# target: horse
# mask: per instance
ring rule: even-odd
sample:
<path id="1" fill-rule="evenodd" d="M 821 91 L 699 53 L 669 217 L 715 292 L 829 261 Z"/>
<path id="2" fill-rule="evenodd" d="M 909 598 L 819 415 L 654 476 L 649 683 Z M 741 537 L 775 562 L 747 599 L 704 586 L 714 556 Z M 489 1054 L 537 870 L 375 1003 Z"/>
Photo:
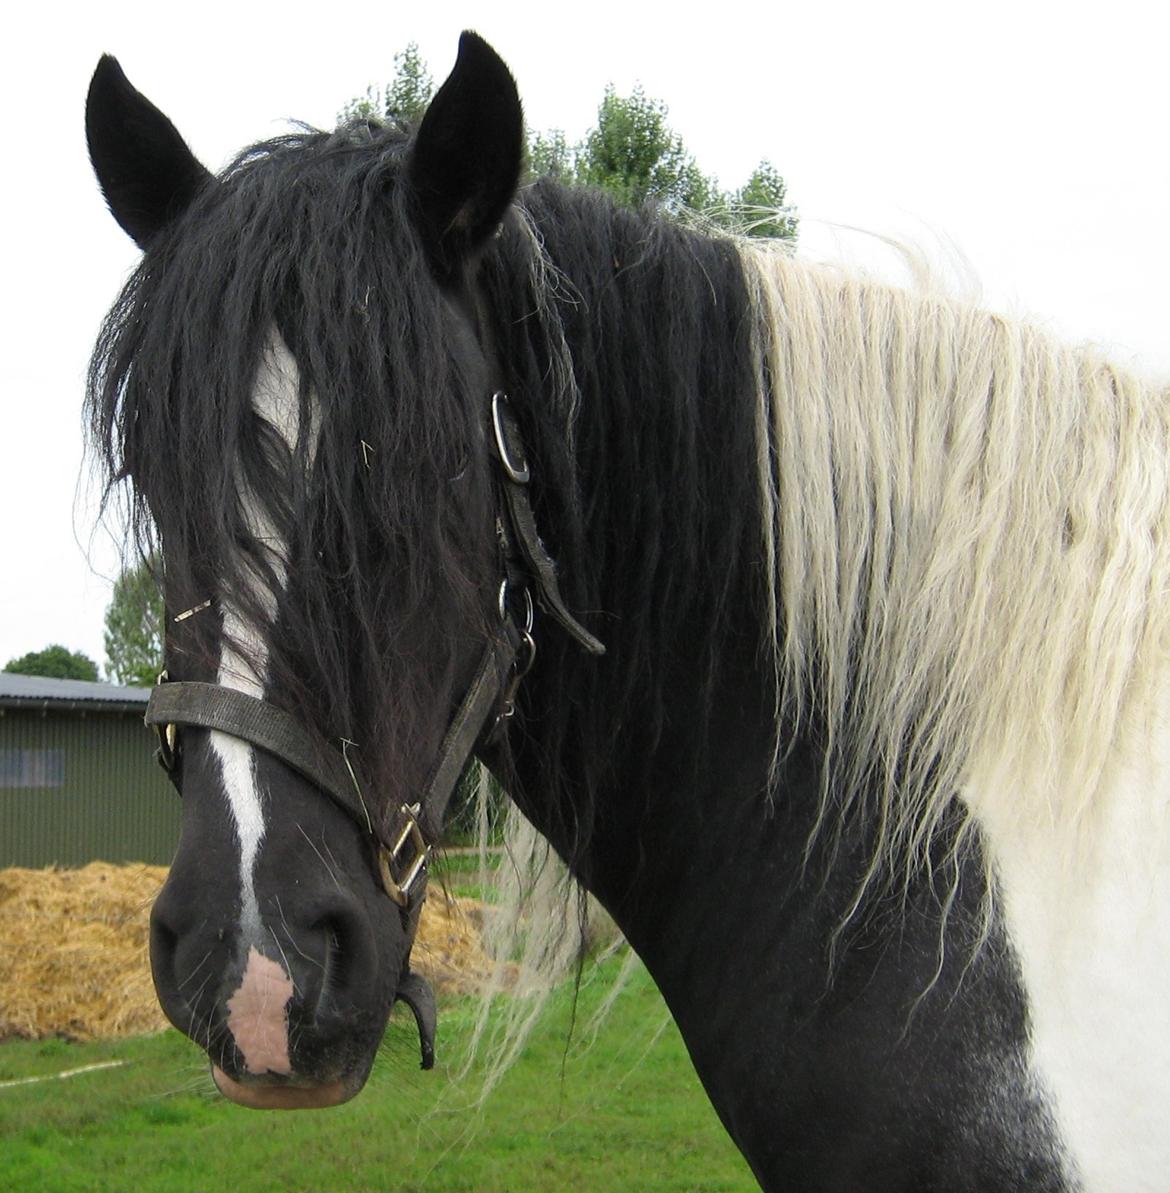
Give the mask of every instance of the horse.
<path id="1" fill-rule="evenodd" d="M 465 32 L 454 68 L 416 127 L 372 120 L 257 143 L 214 177 L 110 57 L 98 64 L 86 105 L 89 153 L 110 211 L 144 254 L 99 334 L 88 385 L 89 432 L 138 538 L 160 546 L 168 617 L 164 672 L 147 714 L 183 803 L 178 853 L 151 915 L 151 971 L 168 1019 L 207 1049 L 218 1090 L 247 1107 L 326 1107 L 360 1091 L 396 999 L 416 1016 L 424 1066 L 433 1060 L 434 1002 L 409 960 L 428 867 L 452 792 L 473 755 L 615 922 L 661 989 L 712 1104 L 764 1190 L 1165 1191 L 1170 1158 L 1164 1108 L 1170 1088 L 1167 646 L 1170 636 L 1170 392 L 1028 326 L 933 293 L 914 292 L 547 180 L 524 181 L 521 105 L 511 73 L 486 41 Z"/>

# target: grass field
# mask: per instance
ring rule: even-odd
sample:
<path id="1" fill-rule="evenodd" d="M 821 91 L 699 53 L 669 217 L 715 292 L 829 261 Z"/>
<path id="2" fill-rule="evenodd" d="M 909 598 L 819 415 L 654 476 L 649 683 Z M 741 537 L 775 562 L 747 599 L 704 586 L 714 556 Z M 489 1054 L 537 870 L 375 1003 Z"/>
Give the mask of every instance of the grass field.
<path id="1" fill-rule="evenodd" d="M 739 1154 L 727 1139 L 698 1084 L 680 1039 L 648 977 L 639 969 L 592 1047 L 568 1035 L 574 1007 L 570 990 L 556 996 L 529 1047 L 480 1111 L 475 1109 L 476 1072 L 456 1083 L 449 1072 L 472 1020 L 473 1004 L 463 999 L 440 1010 L 439 1069 L 425 1074 L 417 1069 L 417 1040 L 408 1017 L 395 1016 L 366 1091 L 346 1106 L 318 1112 L 262 1113 L 235 1108 L 215 1095 L 202 1053 L 176 1033 L 86 1045 L 53 1041 L 0 1044 L 0 1189 L 40 1193 L 238 1193 L 356 1191 L 363 1193 L 529 1193 L 565 1190 L 749 1193 L 757 1188 Z M 613 963 L 580 994 L 576 1022 L 582 1022 L 604 993 Z M 124 1063 L 64 1079 L 12 1086 L 4 1083 L 112 1061 Z"/>

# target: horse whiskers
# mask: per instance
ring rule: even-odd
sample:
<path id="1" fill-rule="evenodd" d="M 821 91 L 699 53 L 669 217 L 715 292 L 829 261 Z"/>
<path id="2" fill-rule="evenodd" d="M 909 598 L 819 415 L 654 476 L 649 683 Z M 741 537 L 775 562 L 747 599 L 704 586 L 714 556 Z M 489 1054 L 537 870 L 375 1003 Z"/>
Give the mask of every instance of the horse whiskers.
<path id="1" fill-rule="evenodd" d="M 281 923 L 285 931 L 289 945 L 298 955 L 318 968 L 324 970 L 324 965 L 302 950 L 296 941 L 295 935 L 287 922 L 278 896 L 274 896 L 274 900 L 281 918 Z M 285 963 L 288 970 L 288 958 L 276 937 L 274 929 L 269 925 L 269 929 Z"/>
<path id="2" fill-rule="evenodd" d="M 298 820 L 295 827 L 320 861 L 339 891 L 343 890 L 334 870 L 308 835 Z M 328 845 L 323 841 L 328 851 Z"/>
<path id="3" fill-rule="evenodd" d="M 198 972 L 209 959 L 212 955 L 214 950 L 210 949 L 204 954 L 202 959 L 192 969 L 185 978 L 177 983 L 178 988 L 180 989 L 193 979 Z"/>
<path id="4" fill-rule="evenodd" d="M 301 989 L 297 984 L 297 980 L 292 971 L 292 967 L 289 963 L 289 955 L 284 950 L 284 946 L 280 944 L 280 940 L 277 936 L 277 930 L 271 924 L 267 925 L 268 933 L 272 939 L 273 945 L 277 945 L 277 951 L 284 963 L 284 970 L 292 985 L 292 991 L 297 997 L 301 997 Z M 280 896 L 273 896 L 280 914 L 280 921 L 292 947 L 296 948 L 296 941 L 292 939 L 292 934 L 284 916 L 284 912 L 280 907 Z M 298 947 L 296 952 L 301 952 Z"/>

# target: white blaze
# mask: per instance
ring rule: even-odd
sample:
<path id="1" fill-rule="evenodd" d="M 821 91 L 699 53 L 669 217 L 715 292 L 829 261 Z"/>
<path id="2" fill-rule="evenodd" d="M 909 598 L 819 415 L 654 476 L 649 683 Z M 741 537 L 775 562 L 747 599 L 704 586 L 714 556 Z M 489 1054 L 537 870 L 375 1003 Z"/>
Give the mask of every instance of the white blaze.
<path id="1" fill-rule="evenodd" d="M 252 874 L 265 829 L 263 802 L 256 781 L 254 749 L 251 744 L 218 731 L 210 731 L 211 746 L 221 765 L 223 785 L 235 826 L 240 850 L 241 924 L 245 939 L 259 940 L 262 928 Z M 261 362 L 252 401 L 254 410 L 274 428 L 293 454 L 299 440 L 299 373 L 294 359 L 275 330 Z M 230 603 L 220 602 L 224 635 L 216 683 L 257 698 L 264 697 L 267 668 L 268 647 L 256 627 L 247 622 Z M 245 489 L 241 498 L 249 530 L 270 549 L 269 562 L 278 585 L 282 588 L 287 576 L 287 547 L 261 504 Z M 279 594 L 256 577 L 253 592 L 270 620 L 274 616 Z"/>

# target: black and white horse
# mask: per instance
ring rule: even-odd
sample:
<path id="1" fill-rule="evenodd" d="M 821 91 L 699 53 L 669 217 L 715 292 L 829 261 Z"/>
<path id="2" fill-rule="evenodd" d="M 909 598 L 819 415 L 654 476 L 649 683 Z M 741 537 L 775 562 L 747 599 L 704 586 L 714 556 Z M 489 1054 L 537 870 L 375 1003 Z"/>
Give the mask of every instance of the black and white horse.
<path id="1" fill-rule="evenodd" d="M 521 113 L 511 75 L 484 41 L 465 34 L 455 68 L 416 131 L 374 124 L 292 135 L 250 148 L 218 178 L 197 163 L 171 124 L 104 58 L 89 92 L 88 144 L 108 205 L 145 254 L 103 329 L 91 373 L 89 418 L 113 485 L 128 478 L 136 527 L 161 545 L 168 610 L 167 675 L 151 714 L 184 802 L 179 852 L 153 914 L 152 961 L 160 1000 L 173 1023 L 208 1047 L 218 1088 L 246 1106 L 326 1106 L 361 1089 L 396 995 L 412 1006 L 428 1046 L 434 1009 L 408 961 L 429 849 L 459 770 L 474 751 L 621 928 L 662 989 L 714 1105 L 765 1188 L 812 1190 L 1165 1190 L 1170 1187 L 1170 832 L 1166 669 L 1170 627 L 1170 395 L 1017 324 L 936 296 L 907 294 L 779 251 L 616 207 L 601 194 L 521 181 Z"/>

